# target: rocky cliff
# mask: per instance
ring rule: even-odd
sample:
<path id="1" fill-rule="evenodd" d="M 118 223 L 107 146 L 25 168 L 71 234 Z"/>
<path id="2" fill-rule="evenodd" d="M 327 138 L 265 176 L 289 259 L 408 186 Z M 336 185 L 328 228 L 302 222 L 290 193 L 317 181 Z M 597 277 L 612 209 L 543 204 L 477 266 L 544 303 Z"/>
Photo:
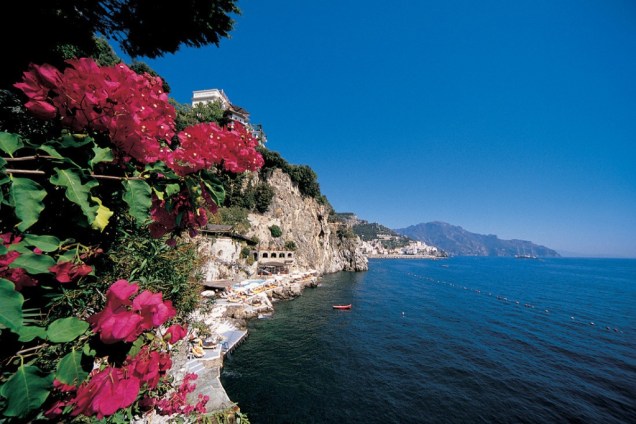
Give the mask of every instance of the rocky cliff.
<path id="1" fill-rule="evenodd" d="M 267 212 L 263 214 L 249 214 L 251 228 L 247 235 L 251 237 L 257 237 L 261 246 L 274 246 L 281 249 L 287 242 L 292 242 L 296 245 L 295 258 L 295 269 L 313 269 L 321 273 L 330 273 L 340 271 L 363 271 L 368 269 L 368 262 L 362 252 L 360 239 L 347 229 L 345 224 L 328 222 L 329 207 L 318 203 L 315 199 L 306 196 L 302 196 L 298 188 L 290 179 L 288 175 L 277 168 L 266 181 L 276 191 Z M 270 229 L 274 224 L 282 230 L 281 237 L 272 237 Z"/>
<path id="2" fill-rule="evenodd" d="M 342 271 L 367 271 L 368 261 L 362 250 L 362 241 L 352 232 L 350 224 L 329 222 L 328 218 L 330 210 L 329 206 L 320 204 L 313 198 L 301 194 L 299 190 L 286 173 L 276 168 L 266 181 L 275 191 L 268 211 L 263 214 L 251 213 L 247 216 L 251 226 L 243 236 L 258 240 L 258 245 L 254 249 L 286 250 L 285 245 L 291 242 L 296 246 L 294 253 L 294 263 L 291 267 L 291 272 L 313 270 L 320 274 Z M 241 253 L 245 243 L 225 236 L 210 236 L 201 235 L 199 239 L 199 250 L 205 264 L 202 269 L 204 282 L 209 283 L 215 280 L 238 280 L 252 277 L 257 271 L 257 264 L 242 258 Z M 280 227 L 282 235 L 274 237 L 269 229 L 273 226 Z M 253 183 L 259 182 L 255 173 Z"/>

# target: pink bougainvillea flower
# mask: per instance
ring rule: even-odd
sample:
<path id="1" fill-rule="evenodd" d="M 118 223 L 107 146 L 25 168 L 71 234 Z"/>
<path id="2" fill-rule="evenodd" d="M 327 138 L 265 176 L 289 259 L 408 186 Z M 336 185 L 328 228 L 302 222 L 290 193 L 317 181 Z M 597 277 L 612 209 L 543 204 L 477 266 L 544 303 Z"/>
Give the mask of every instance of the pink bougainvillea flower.
<path id="1" fill-rule="evenodd" d="M 0 256 L 0 278 L 4 278 L 14 283 L 16 291 L 21 291 L 25 287 L 30 287 L 38 285 L 38 281 L 33 278 L 22 268 L 10 268 L 9 265 L 15 261 L 20 255 L 20 253 L 16 251 L 9 251 L 5 254 Z M 8 245 L 18 243 L 21 239 L 21 237 L 15 237 L 10 233 L 0 234 L 0 237 L 4 245 Z"/>
<path id="2" fill-rule="evenodd" d="M 164 301 L 161 293 L 153 293 L 147 290 L 143 291 L 131 301 L 130 297 L 138 292 L 138 285 L 124 280 L 118 280 L 107 291 L 107 302 L 103 310 L 89 317 L 88 321 L 91 325 L 94 332 L 98 333 L 104 343 L 111 344 L 119 341 L 130 342 L 134 341 L 142 332 L 161 325 L 177 314 L 170 300 Z"/>
<path id="3" fill-rule="evenodd" d="M 53 66 L 46 64 L 39 66 L 31 63 L 28 71 L 24 72 L 23 77 L 23 82 L 14 84 L 15 87 L 23 91 L 29 100 L 24 106 L 41 119 L 53 119 L 57 113 L 57 108 L 48 101 L 49 92 L 53 89 L 57 88 L 61 81 L 61 73 Z"/>
<path id="4" fill-rule="evenodd" d="M 76 390 L 76 386 L 63 383 L 56 379 L 54 379 L 53 384 L 54 388 L 55 388 L 60 391 L 65 392 L 69 392 L 74 391 Z"/>
<path id="5" fill-rule="evenodd" d="M 44 416 L 50 420 L 53 420 L 58 418 L 62 413 L 64 409 L 67 405 L 66 401 L 59 400 L 55 402 L 54 402 L 52 406 L 44 412 Z"/>
<path id="6" fill-rule="evenodd" d="M 130 297 L 138 292 L 139 286 L 135 283 L 129 283 L 127 280 L 121 279 L 111 285 L 107 292 L 108 303 L 109 303 L 111 308 L 119 307 L 121 305 L 131 305 L 132 303 Z"/>
<path id="7" fill-rule="evenodd" d="M 181 340 L 185 337 L 187 333 L 187 329 L 182 326 L 178 324 L 173 324 L 167 329 L 163 337 L 168 343 L 173 344 Z"/>
<path id="8" fill-rule="evenodd" d="M 133 310 L 138 312 L 143 318 L 142 328 L 147 329 L 160 326 L 176 315 L 176 310 L 172 305 L 172 301 L 162 301 L 162 293 L 153 293 L 146 290 L 138 295 L 133 301 Z"/>
<path id="9" fill-rule="evenodd" d="M 133 304 L 129 297 L 138 292 L 138 285 L 122 279 L 115 282 L 108 290 L 106 294 L 107 298 L 107 304 L 103 310 L 89 317 L 88 320 L 95 332 L 99 333 L 101 339 L 104 343 L 111 344 L 120 341 L 130 342 L 135 340 L 140 333 L 139 324 L 144 320 L 140 315 L 129 310 L 129 306 Z"/>
<path id="10" fill-rule="evenodd" d="M 123 408 L 130 406 L 138 396 L 140 388 L 140 382 L 135 376 L 126 376 L 122 369 L 109 366 L 104 369 L 95 373 L 88 382 L 84 383 L 78 388 L 76 397 L 71 401 L 75 405 L 71 415 L 76 416 L 80 414 L 88 416 L 96 415 L 98 419 L 111 415 Z"/>
<path id="11" fill-rule="evenodd" d="M 63 261 L 65 262 L 60 262 L 53 266 L 49 268 L 49 271 L 55 273 L 55 277 L 59 283 L 68 283 L 75 280 L 80 277 L 90 274 L 94 268 L 86 264 L 82 263 L 77 264 L 69 261 Z"/>
<path id="12" fill-rule="evenodd" d="M 95 332 L 98 332 L 102 341 L 107 344 L 112 344 L 120 341 L 129 342 L 135 341 L 141 332 L 140 326 L 144 319 L 139 315 L 130 311 L 119 311 L 112 314 L 110 309 L 105 309 L 99 319 L 93 319 L 95 315 L 89 318 L 89 323 L 91 323 Z"/>
<path id="13" fill-rule="evenodd" d="M 154 389 L 158 384 L 161 378 L 165 376 L 172 364 L 169 352 L 162 352 L 151 350 L 146 344 L 134 358 L 127 357 L 128 367 L 128 373 L 139 379 L 142 385 L 146 384 L 147 388 Z"/>

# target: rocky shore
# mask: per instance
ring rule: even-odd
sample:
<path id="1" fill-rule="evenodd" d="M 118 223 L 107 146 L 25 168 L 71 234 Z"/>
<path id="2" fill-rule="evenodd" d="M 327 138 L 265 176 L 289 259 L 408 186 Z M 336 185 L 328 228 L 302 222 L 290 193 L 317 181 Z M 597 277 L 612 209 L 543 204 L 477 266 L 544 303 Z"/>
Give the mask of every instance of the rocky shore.
<path id="1" fill-rule="evenodd" d="M 224 357 L 247 337 L 247 324 L 249 320 L 265 316 L 274 312 L 274 303 L 281 300 L 289 300 L 300 296 L 305 288 L 317 286 L 320 278 L 315 271 L 310 271 L 280 276 L 267 280 L 259 287 L 248 291 L 231 290 L 221 293 L 210 290 L 202 291 L 201 296 L 213 299 L 213 303 L 208 307 L 199 309 L 191 318 L 206 324 L 208 334 L 199 336 L 196 332 L 178 346 L 178 350 L 173 357 L 176 380 L 183 379 L 184 374 L 193 373 L 198 374 L 196 391 L 190 394 L 191 400 L 195 402 L 201 394 L 209 397 L 206 407 L 208 413 L 222 414 L 227 422 L 233 422 L 234 418 L 240 411 L 236 404 L 230 400 L 220 382 L 220 377 Z M 193 353 L 203 351 L 203 355 L 197 358 Z M 196 349 L 198 345 L 204 349 Z"/>

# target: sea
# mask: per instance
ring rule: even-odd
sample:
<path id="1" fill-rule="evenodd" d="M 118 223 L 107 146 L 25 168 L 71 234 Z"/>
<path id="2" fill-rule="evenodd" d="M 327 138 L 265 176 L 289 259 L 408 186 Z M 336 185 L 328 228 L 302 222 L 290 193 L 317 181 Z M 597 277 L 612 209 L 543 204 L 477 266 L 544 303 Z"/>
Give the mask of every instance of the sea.
<path id="1" fill-rule="evenodd" d="M 417 259 L 370 259 L 368 272 L 341 272 L 323 276 L 317 288 L 307 288 L 299 298 L 275 303 L 275 313 L 269 318 L 249 321 L 249 338 L 225 359 L 220 382 L 252 424 L 277 423 L 589 423 L 636 423 L 636 259 L 622 259 L 453 257 L 439 260 Z M 351 310 L 333 310 L 334 304 L 352 304 Z"/>

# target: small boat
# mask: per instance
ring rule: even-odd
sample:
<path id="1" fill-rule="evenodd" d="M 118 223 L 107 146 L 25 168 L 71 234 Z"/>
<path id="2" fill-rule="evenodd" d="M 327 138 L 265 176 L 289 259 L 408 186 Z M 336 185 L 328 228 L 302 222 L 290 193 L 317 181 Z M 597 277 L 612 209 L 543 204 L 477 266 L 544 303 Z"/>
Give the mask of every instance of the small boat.
<path id="1" fill-rule="evenodd" d="M 332 305 L 333 309 L 351 309 L 352 304 L 347 304 L 349 305 Z"/>

